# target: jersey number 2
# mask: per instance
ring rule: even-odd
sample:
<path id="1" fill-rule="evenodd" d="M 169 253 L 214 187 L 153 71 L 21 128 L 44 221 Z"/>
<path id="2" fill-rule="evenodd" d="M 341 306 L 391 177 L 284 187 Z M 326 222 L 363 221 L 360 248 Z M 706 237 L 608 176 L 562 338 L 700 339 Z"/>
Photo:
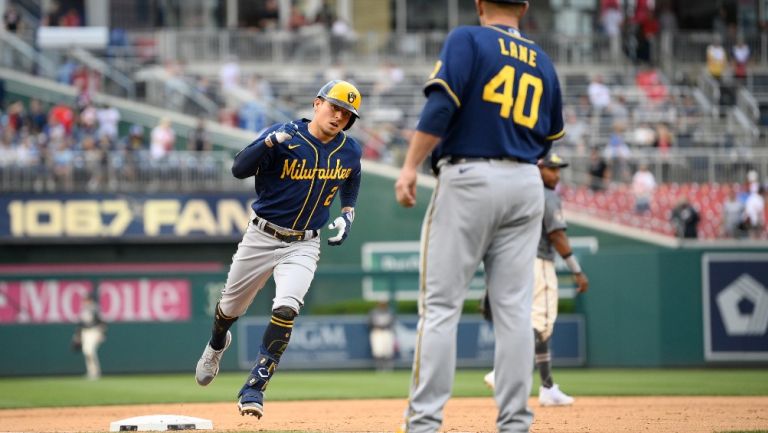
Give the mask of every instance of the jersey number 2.
<path id="1" fill-rule="evenodd" d="M 483 89 L 483 101 L 500 104 L 500 117 L 511 118 L 515 123 L 533 129 L 537 121 L 543 90 L 543 84 L 542 79 L 528 73 L 522 74 L 517 85 L 517 105 L 513 96 L 513 90 L 515 86 L 515 68 L 506 64 L 498 73 L 487 82 Z M 524 111 L 530 88 L 533 92 L 528 115 Z"/>
<path id="2" fill-rule="evenodd" d="M 338 190 L 339 186 L 334 186 L 326 198 L 324 202 L 324 206 L 328 207 L 331 203 L 337 190 Z"/>

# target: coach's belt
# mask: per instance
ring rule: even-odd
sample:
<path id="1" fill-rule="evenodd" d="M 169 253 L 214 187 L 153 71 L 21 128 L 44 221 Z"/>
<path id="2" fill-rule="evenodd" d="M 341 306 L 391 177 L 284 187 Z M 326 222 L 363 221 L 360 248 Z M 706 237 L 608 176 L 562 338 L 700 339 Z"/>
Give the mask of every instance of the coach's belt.
<path id="1" fill-rule="evenodd" d="M 300 231 L 288 229 L 274 224 L 257 216 L 253 219 L 253 223 L 262 231 L 284 242 L 288 242 L 289 243 L 297 241 L 313 239 L 319 235 L 319 231 L 315 230 L 310 230 Z"/>
<path id="2" fill-rule="evenodd" d="M 473 162 L 505 161 L 515 162 L 522 163 L 526 163 L 530 164 L 530 161 L 524 160 L 520 158 L 514 157 L 472 157 L 452 156 L 448 156 L 446 162 L 452 165 L 457 164 Z"/>

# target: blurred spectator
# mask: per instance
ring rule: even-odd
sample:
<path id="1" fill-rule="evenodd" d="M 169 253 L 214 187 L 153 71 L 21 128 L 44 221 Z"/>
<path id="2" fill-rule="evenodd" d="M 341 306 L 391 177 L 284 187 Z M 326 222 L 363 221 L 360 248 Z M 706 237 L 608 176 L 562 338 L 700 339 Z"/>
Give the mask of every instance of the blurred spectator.
<path id="1" fill-rule="evenodd" d="M 30 133 L 37 134 L 42 132 L 47 124 L 47 115 L 43 109 L 41 102 L 37 99 L 30 99 L 30 110 L 27 116 L 27 122 L 30 128 Z"/>
<path id="2" fill-rule="evenodd" d="M 606 113 L 610 116 L 610 120 L 611 124 L 618 122 L 628 124 L 630 120 L 630 114 L 629 110 L 627 106 L 626 98 L 622 95 L 617 95 L 615 99 L 614 97 L 611 102 L 606 109 Z"/>
<path id="3" fill-rule="evenodd" d="M 121 139 L 118 143 L 116 147 L 118 151 L 115 161 L 115 166 L 116 174 L 122 179 L 129 181 L 135 180 L 137 176 L 137 171 L 140 159 L 140 154 L 145 148 L 144 131 L 144 127 L 137 124 L 130 126 L 129 135 Z"/>
<path id="4" fill-rule="evenodd" d="M 668 90 L 666 85 L 662 81 L 660 72 L 655 68 L 643 68 L 636 74 L 635 83 L 644 93 L 648 100 L 655 104 L 659 104 L 665 102 L 668 96 Z"/>
<path id="5" fill-rule="evenodd" d="M 404 81 L 405 75 L 403 70 L 393 62 L 389 60 L 385 60 L 378 69 L 372 91 L 372 95 L 374 98 L 373 106 L 378 106 L 380 97 L 385 96 L 389 93 Z"/>
<path id="6" fill-rule="evenodd" d="M 56 74 L 56 78 L 57 82 L 68 85 L 72 84 L 74 79 L 75 73 L 78 67 L 74 59 L 70 55 L 65 55 L 65 60 L 57 67 Z"/>
<path id="7" fill-rule="evenodd" d="M 19 29 L 21 22 L 21 17 L 15 7 L 11 4 L 7 4 L 3 17 L 4 25 L 7 32 L 12 33 L 16 33 Z"/>
<path id="8" fill-rule="evenodd" d="M 591 148 L 590 155 L 590 159 L 588 171 L 589 173 L 589 186 L 592 191 L 597 192 L 603 191 L 605 188 L 605 179 L 608 167 L 606 161 L 601 155 L 598 147 L 595 146 Z"/>
<path id="9" fill-rule="evenodd" d="M 594 113 L 600 114 L 611 102 L 611 92 L 609 87 L 604 84 L 603 76 L 599 74 L 595 74 L 587 89 L 590 103 Z"/>
<path id="10" fill-rule="evenodd" d="M 760 182 L 759 175 L 757 171 L 751 168 L 747 173 L 746 178 L 746 185 L 743 192 L 742 196 L 739 198 L 744 202 L 745 202 L 750 193 L 754 190 L 759 189 L 761 183 Z"/>
<path id="11" fill-rule="evenodd" d="M 662 59 L 669 60 L 673 60 L 673 41 L 674 35 L 678 28 L 677 22 L 677 18 L 670 3 L 666 3 L 662 6 L 662 10 L 659 15 L 660 39 L 660 54 Z"/>
<path id="12" fill-rule="evenodd" d="M 626 125 L 621 122 L 615 122 L 613 126 L 613 131 L 605 148 L 604 153 L 604 157 L 609 163 L 610 174 L 613 181 L 627 182 L 629 178 L 629 168 L 628 163 L 631 156 L 631 152 L 625 140 L 624 135 Z"/>
<path id="13" fill-rule="evenodd" d="M 745 43 L 743 35 L 739 35 L 737 42 L 732 48 L 733 64 L 734 78 L 742 85 L 746 84 L 746 82 L 748 71 L 748 65 L 751 54 L 749 46 Z"/>
<path id="14" fill-rule="evenodd" d="M 651 64 L 652 45 L 659 30 L 659 25 L 654 15 L 653 9 L 655 5 L 653 0 L 637 0 L 633 20 L 636 25 L 635 30 L 636 43 L 635 60 L 640 63 Z"/>
<path id="15" fill-rule="evenodd" d="M 574 148 L 578 154 L 584 154 L 587 142 L 587 137 L 589 132 L 586 123 L 581 120 L 577 115 L 575 110 L 571 108 L 565 108 L 565 135 L 560 143 L 561 145 Z"/>
<path id="16" fill-rule="evenodd" d="M 221 91 L 223 95 L 226 95 L 228 91 L 236 89 L 240 86 L 241 72 L 239 63 L 237 57 L 232 54 L 221 67 L 219 71 L 219 79 L 221 87 Z"/>
<path id="17" fill-rule="evenodd" d="M 699 214 L 695 208 L 691 205 L 685 196 L 681 196 L 678 200 L 677 205 L 673 208 L 670 219 L 674 230 L 675 235 L 679 238 L 692 238 L 694 239 L 698 237 L 697 231 L 697 227 L 700 219 Z"/>
<path id="18" fill-rule="evenodd" d="M 14 132 L 18 132 L 22 127 L 24 123 L 25 113 L 24 104 L 20 101 L 15 101 L 8 106 L 7 109 L 6 119 L 7 127 Z"/>
<path id="19" fill-rule="evenodd" d="M 237 112 L 237 125 L 239 128 L 254 132 L 257 132 L 268 126 L 267 113 L 263 104 L 254 100 L 242 104 Z"/>
<path id="20" fill-rule="evenodd" d="M 52 172 L 57 188 L 64 191 L 72 191 L 74 186 L 73 171 L 74 154 L 70 145 L 70 140 L 66 137 L 57 138 L 52 136 L 51 145 L 53 149 L 52 156 Z"/>
<path id="21" fill-rule="evenodd" d="M 745 204 L 745 221 L 747 224 L 747 230 L 751 239 L 761 239 L 765 228 L 765 211 L 764 188 L 759 185 L 752 185 L 750 191 L 750 192 Z"/>
<path id="22" fill-rule="evenodd" d="M 45 11 L 42 18 L 41 23 L 42 26 L 59 26 L 60 16 L 61 18 L 61 11 L 59 3 L 57 0 L 52 0 L 48 5 L 48 7 Z"/>
<path id="23" fill-rule="evenodd" d="M 710 75 L 718 81 L 722 80 L 727 64 L 727 55 L 726 51 L 722 45 L 722 36 L 716 33 L 713 37 L 712 43 L 708 46 L 706 52 L 707 66 L 707 70 Z"/>
<path id="24" fill-rule="evenodd" d="M 165 117 L 160 120 L 158 125 L 152 129 L 150 139 L 150 154 L 153 160 L 159 160 L 164 158 L 173 150 L 175 142 L 175 135 L 174 131 L 171 127 L 171 120 Z"/>
<path id="25" fill-rule="evenodd" d="M 119 142 L 119 147 L 127 150 L 134 151 L 140 151 L 144 149 L 144 127 L 138 124 L 134 124 L 130 127 L 128 136 L 122 138 Z"/>
<path id="26" fill-rule="evenodd" d="M 66 13 L 59 18 L 59 26 L 66 27 L 78 27 L 82 25 L 82 21 L 78 12 L 74 7 L 68 9 Z"/>
<path id="27" fill-rule="evenodd" d="M 722 235 L 727 238 L 734 238 L 739 239 L 746 236 L 745 209 L 744 203 L 739 200 L 737 194 L 737 190 L 738 186 L 735 185 L 729 189 L 727 198 L 723 204 L 721 213 L 722 217 Z"/>
<path id="28" fill-rule="evenodd" d="M 257 14 L 257 27 L 262 30 L 276 29 L 278 25 L 279 13 L 279 6 L 277 0 L 266 0 L 262 9 Z"/>
<path id="29" fill-rule="evenodd" d="M 111 105 L 105 104 L 95 112 L 98 123 L 97 137 L 107 136 L 110 140 L 115 141 L 118 136 L 118 125 L 121 118 L 119 110 Z"/>
<path id="30" fill-rule="evenodd" d="M 74 121 L 74 111 L 70 106 L 63 104 L 57 104 L 48 111 L 48 127 L 49 131 L 47 132 L 48 136 L 52 138 L 56 132 L 50 130 L 56 128 L 57 126 L 63 128 L 62 135 L 67 135 L 72 132 Z M 55 124 L 52 126 L 52 120 L 55 120 Z"/>
<path id="31" fill-rule="evenodd" d="M 76 107 L 82 110 L 93 102 L 92 96 L 99 90 L 98 85 L 99 79 L 98 72 L 90 70 L 83 66 L 76 69 L 72 77 L 72 84 L 76 89 L 77 93 L 76 100 Z"/>
<path id="32" fill-rule="evenodd" d="M 196 77 L 195 81 L 194 90 L 198 93 L 202 95 L 212 101 L 220 104 L 221 102 L 216 91 L 209 78 L 204 75 Z"/>
<path id="33" fill-rule="evenodd" d="M 333 61 L 338 61 L 344 59 L 345 54 L 350 47 L 357 39 L 357 34 L 347 21 L 339 17 L 334 20 L 331 26 L 331 52 Z"/>
<path id="34" fill-rule="evenodd" d="M 84 108 L 80 114 L 78 128 L 73 132 L 77 133 L 75 138 L 79 141 L 85 136 L 95 137 L 98 128 L 97 121 L 97 109 L 91 105 L 89 105 Z"/>
<path id="35" fill-rule="evenodd" d="M 375 365 L 377 371 L 391 371 L 394 366 L 394 359 L 396 351 L 395 326 L 395 318 L 394 314 L 389 307 L 387 301 L 380 301 L 369 314 L 370 340 L 371 350 Z"/>
<path id="36" fill-rule="evenodd" d="M 653 146 L 656 147 L 661 155 L 667 155 L 672 147 L 674 143 L 674 135 L 666 123 L 661 123 L 656 126 L 656 136 L 654 141 Z"/>
<path id="37" fill-rule="evenodd" d="M 75 163 L 75 167 L 82 173 L 81 179 L 85 184 L 85 190 L 92 192 L 97 192 L 103 186 L 105 174 L 103 170 L 104 167 L 102 163 L 108 154 L 109 150 L 109 146 L 105 149 L 99 146 L 93 136 L 85 136 L 81 143 L 81 154 L 79 157 L 83 160 Z"/>
<path id="38" fill-rule="evenodd" d="M 187 140 L 188 150 L 198 152 L 209 151 L 213 149 L 207 133 L 205 119 L 201 117 L 198 117 L 196 127 L 191 132 Z"/>
<path id="39" fill-rule="evenodd" d="M 248 89 L 252 94 L 255 99 L 265 104 L 270 104 L 275 98 L 273 87 L 269 80 L 265 77 L 259 74 L 253 74 L 249 80 L 248 85 Z"/>
<path id="40" fill-rule="evenodd" d="M 621 61 L 621 47 L 622 43 L 621 38 L 621 29 L 624 19 L 624 15 L 619 6 L 618 1 L 612 0 L 605 5 L 600 17 L 600 22 L 605 33 L 609 39 L 611 59 L 615 62 Z"/>
<path id="41" fill-rule="evenodd" d="M 632 190 L 635 200 L 635 213 L 640 214 L 644 214 L 650 212 L 654 192 L 656 188 L 656 183 L 654 175 L 648 170 L 647 164 L 641 163 L 632 180 Z"/>
<path id="42" fill-rule="evenodd" d="M 297 32 L 300 28 L 306 26 L 307 22 L 306 18 L 298 6 L 292 5 L 290 10 L 290 14 L 288 20 L 288 28 L 290 31 Z"/>

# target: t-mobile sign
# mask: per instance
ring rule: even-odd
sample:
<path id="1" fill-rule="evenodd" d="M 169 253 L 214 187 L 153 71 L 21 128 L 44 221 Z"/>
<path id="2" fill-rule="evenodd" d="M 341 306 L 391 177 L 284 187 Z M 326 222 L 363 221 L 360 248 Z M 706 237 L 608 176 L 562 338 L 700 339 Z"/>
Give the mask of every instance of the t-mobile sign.
<path id="1" fill-rule="evenodd" d="M 96 283 L 98 292 L 101 317 L 108 322 L 138 322 L 151 321 L 168 322 L 189 320 L 191 312 L 190 281 L 185 279 L 122 279 L 120 280 L 101 280 Z M 65 323 L 78 321 L 83 299 L 91 295 L 94 289 L 94 282 L 89 280 L 23 280 L 19 281 L 0 281 L 0 323 Z"/>

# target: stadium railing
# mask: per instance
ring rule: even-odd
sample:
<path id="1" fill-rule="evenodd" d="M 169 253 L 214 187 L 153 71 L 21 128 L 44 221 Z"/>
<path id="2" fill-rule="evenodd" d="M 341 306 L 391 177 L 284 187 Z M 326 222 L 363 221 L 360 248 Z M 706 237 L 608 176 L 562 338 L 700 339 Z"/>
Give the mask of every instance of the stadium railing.
<path id="1" fill-rule="evenodd" d="M 619 182 L 628 183 L 640 162 L 646 164 L 658 183 L 717 183 L 721 184 L 746 182 L 747 172 L 753 169 L 761 173 L 768 173 L 768 149 L 752 149 L 742 148 L 720 149 L 701 148 L 687 149 L 677 149 L 664 153 L 655 148 L 647 148 L 643 149 L 633 148 L 631 156 L 623 160 L 605 160 L 609 165 L 621 163 L 626 171 L 622 180 L 614 167 L 614 179 Z M 570 164 L 570 168 L 562 171 L 561 176 L 565 182 L 578 185 L 589 185 L 589 176 L 590 156 L 581 154 L 572 149 L 560 148 L 559 151 Z"/>
<path id="2" fill-rule="evenodd" d="M 141 31 L 143 41 L 148 36 L 154 39 L 158 61 L 173 60 L 182 58 L 189 62 L 219 62 L 236 55 L 241 61 L 262 61 L 280 63 L 291 61 L 307 61 L 330 64 L 339 59 L 357 64 L 376 64 L 384 58 L 396 59 L 413 63 L 432 64 L 438 55 L 447 32 L 443 31 L 421 32 L 411 32 L 407 34 L 367 32 L 340 44 L 334 44 L 328 31 L 314 28 L 312 32 L 292 32 L 281 30 L 262 32 L 245 29 L 163 29 L 152 32 Z M 567 35 L 550 32 L 531 32 L 526 35 L 533 40 L 559 64 L 585 65 L 590 64 L 614 65 L 618 62 L 611 57 L 609 38 L 599 33 L 572 35 Z M 672 42 L 666 45 L 669 52 L 661 52 L 662 47 L 658 40 L 651 41 L 653 59 L 674 59 L 673 65 L 704 64 L 706 48 L 713 41 L 713 32 L 678 31 L 669 35 Z M 768 33 L 746 36 L 745 41 L 750 47 L 754 64 L 768 66 Z M 734 41 L 725 40 L 726 45 Z"/>
<path id="3" fill-rule="evenodd" d="M 0 162 L 0 192 L 26 193 L 31 192 L 37 193 L 126 192 L 154 193 L 165 192 L 247 191 L 253 188 L 252 181 L 238 180 L 231 175 L 232 157 L 230 152 L 213 151 L 203 152 L 174 151 L 161 158 L 152 158 L 147 150 L 132 152 L 121 150 L 111 151 L 104 156 L 98 151 L 68 151 L 59 151 L 45 159 L 37 157 L 19 161 L 7 159 Z"/>

